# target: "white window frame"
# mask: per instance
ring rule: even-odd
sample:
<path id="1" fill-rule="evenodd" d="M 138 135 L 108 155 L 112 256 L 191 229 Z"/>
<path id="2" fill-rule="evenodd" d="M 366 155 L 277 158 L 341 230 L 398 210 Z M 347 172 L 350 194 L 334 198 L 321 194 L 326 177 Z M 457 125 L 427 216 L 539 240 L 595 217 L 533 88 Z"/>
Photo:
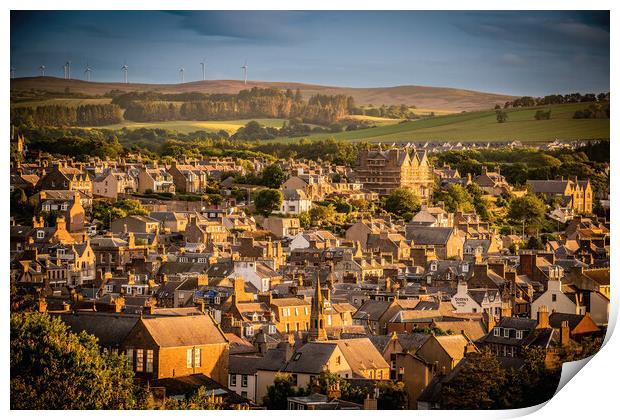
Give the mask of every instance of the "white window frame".
<path id="1" fill-rule="evenodd" d="M 144 350 L 142 349 L 136 349 L 136 364 L 135 369 L 136 367 L 136 372 L 143 372 L 144 368 Z"/>
<path id="2" fill-rule="evenodd" d="M 154 351 L 151 349 L 147 349 L 146 352 L 146 371 L 147 373 L 151 373 L 153 372 L 154 358 Z"/>

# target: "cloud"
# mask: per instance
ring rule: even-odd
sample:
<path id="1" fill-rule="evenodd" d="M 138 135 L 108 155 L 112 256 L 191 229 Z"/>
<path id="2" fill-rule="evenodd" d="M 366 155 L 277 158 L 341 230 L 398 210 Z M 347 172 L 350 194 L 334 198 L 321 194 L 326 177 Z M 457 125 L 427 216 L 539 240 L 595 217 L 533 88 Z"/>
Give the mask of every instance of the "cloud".
<path id="1" fill-rule="evenodd" d="M 167 12 L 180 18 L 177 24 L 179 28 L 191 31 L 201 36 L 234 39 L 245 42 L 259 43 L 288 44 L 300 42 L 307 37 L 302 28 L 304 23 L 313 19 L 312 15 L 304 12 L 266 11 L 240 11 L 236 12 L 216 11 L 179 11 L 175 12 Z"/>
<path id="2" fill-rule="evenodd" d="M 461 16 L 454 25 L 467 34 L 496 42 L 501 41 L 510 43 L 516 46 L 534 51 L 565 53 L 584 48 L 590 50 L 592 54 L 609 54 L 610 39 L 608 25 L 608 13 L 590 13 L 583 15 L 576 12 L 568 14 L 545 12 L 535 12 L 529 13 L 519 12 L 497 13 L 492 12 L 486 13 L 480 12 Z"/>

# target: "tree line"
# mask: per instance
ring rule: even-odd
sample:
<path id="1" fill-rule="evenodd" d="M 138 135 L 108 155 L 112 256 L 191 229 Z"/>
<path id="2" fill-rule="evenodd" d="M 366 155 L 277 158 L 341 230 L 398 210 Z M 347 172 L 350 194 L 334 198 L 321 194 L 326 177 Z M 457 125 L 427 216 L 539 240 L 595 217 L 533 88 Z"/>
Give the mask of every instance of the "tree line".
<path id="1" fill-rule="evenodd" d="M 32 107 L 19 107 L 11 109 L 11 120 L 14 125 L 25 125 L 42 127 L 47 126 L 65 127 L 74 126 L 98 126 L 118 123 L 122 121 L 122 110 L 117 104 L 86 104 L 75 107 L 66 105 L 48 105 Z"/>
<path id="2" fill-rule="evenodd" d="M 605 93 L 603 92 L 598 94 L 590 93 L 583 94 L 579 93 L 572 93 L 564 95 L 560 94 L 554 94 L 541 97 L 524 96 L 511 101 L 506 101 L 503 108 L 531 107 L 535 106 L 559 104 L 589 102 L 608 102 L 610 99 L 610 92 Z"/>
<path id="3" fill-rule="evenodd" d="M 317 94 L 304 101 L 300 91 L 294 93 L 289 89 L 285 91 L 273 88 L 255 88 L 243 90 L 236 94 L 205 94 L 196 92 L 181 94 L 166 94 L 154 92 L 128 92 L 114 97 L 112 103 L 125 109 L 124 119 L 141 122 L 154 121 L 183 120 L 217 120 L 259 118 L 300 118 L 303 122 L 324 125 L 328 125 L 346 116 L 353 105 L 352 98 L 344 95 L 327 95 Z"/>

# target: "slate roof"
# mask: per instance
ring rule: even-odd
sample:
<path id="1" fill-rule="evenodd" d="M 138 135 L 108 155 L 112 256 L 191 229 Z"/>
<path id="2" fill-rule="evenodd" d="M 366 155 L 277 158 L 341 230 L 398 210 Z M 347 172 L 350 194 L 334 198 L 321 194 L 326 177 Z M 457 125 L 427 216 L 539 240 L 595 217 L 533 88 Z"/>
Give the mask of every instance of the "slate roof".
<path id="1" fill-rule="evenodd" d="M 230 355 L 229 360 L 229 365 L 228 369 L 229 373 L 236 374 L 241 374 L 254 375 L 257 370 L 257 362 L 263 357 L 258 356 L 234 355 Z"/>
<path id="2" fill-rule="evenodd" d="M 198 316 L 167 317 L 149 318 L 142 318 L 140 321 L 158 345 L 162 347 L 178 347 L 224 343 L 227 343 L 227 339 L 210 316 L 204 315 Z"/>
<path id="3" fill-rule="evenodd" d="M 294 352 L 292 357 L 286 365 L 284 371 L 294 373 L 299 373 L 320 374 L 338 346 L 336 343 L 326 342 L 309 342 Z"/>
<path id="4" fill-rule="evenodd" d="M 435 227 L 415 226 L 407 229 L 407 238 L 413 240 L 415 245 L 445 245 L 454 231 L 454 228 L 450 227 Z"/>
<path id="5" fill-rule="evenodd" d="M 61 313 L 56 315 L 70 328 L 72 332 L 77 333 L 84 331 L 97 337 L 99 341 L 99 345 L 106 348 L 112 348 L 119 347 L 129 333 L 139 320 L 139 316 L 113 313 L 80 312 L 74 313 Z"/>

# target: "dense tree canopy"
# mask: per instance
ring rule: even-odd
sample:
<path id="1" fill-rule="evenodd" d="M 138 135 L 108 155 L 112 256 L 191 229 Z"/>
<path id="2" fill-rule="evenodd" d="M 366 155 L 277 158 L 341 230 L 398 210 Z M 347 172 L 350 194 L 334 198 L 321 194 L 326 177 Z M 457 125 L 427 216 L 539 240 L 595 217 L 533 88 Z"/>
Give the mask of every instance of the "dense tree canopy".
<path id="1" fill-rule="evenodd" d="M 406 215 L 411 215 L 416 212 L 419 211 L 421 206 L 419 197 L 412 191 L 406 188 L 397 188 L 390 193 L 385 199 L 384 206 L 385 210 L 399 217 L 403 217 Z"/>
<path id="2" fill-rule="evenodd" d="M 36 312 L 11 314 L 10 331 L 11 409 L 129 409 L 140 408 L 144 402 L 139 398 L 140 391 L 133 385 L 133 373 L 122 355 L 100 353 L 96 338 L 83 332 L 78 335 L 70 332 L 65 324 L 58 318 Z"/>
<path id="3" fill-rule="evenodd" d="M 283 200 L 283 196 L 282 192 L 276 189 L 263 189 L 258 192 L 255 197 L 254 200 L 255 207 L 257 212 L 266 216 L 270 214 L 281 206 Z"/>
<path id="4" fill-rule="evenodd" d="M 525 222 L 525 225 L 535 227 L 540 225 L 544 221 L 546 210 L 546 205 L 542 200 L 533 194 L 529 193 L 521 197 L 513 198 L 510 204 L 508 214 L 509 218 L 519 222 Z"/>

